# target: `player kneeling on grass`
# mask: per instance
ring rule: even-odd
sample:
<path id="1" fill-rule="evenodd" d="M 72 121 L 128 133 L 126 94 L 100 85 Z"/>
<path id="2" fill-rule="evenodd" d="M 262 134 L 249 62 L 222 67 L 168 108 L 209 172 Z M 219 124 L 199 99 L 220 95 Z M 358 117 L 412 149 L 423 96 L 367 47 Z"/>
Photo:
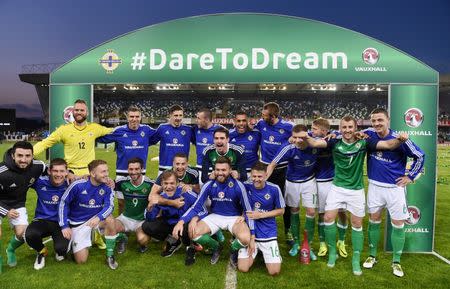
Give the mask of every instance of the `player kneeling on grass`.
<path id="1" fill-rule="evenodd" d="M 117 252 L 120 254 L 124 253 L 126 249 L 127 239 L 125 232 L 136 232 L 136 236 L 137 240 L 140 245 L 139 252 L 144 253 L 147 249 L 148 237 L 139 229 L 144 221 L 144 212 L 148 204 L 148 197 L 152 188 L 154 183 L 148 178 L 142 174 L 144 166 L 142 159 L 136 157 L 128 160 L 128 168 L 127 166 L 128 176 L 125 178 L 122 177 L 117 179 L 115 188 L 118 201 L 120 215 L 115 220 L 115 229 L 118 234 L 117 241 Z"/>
<path id="2" fill-rule="evenodd" d="M 242 183 L 231 176 L 232 165 L 230 161 L 227 157 L 219 156 L 214 167 L 214 171 L 215 179 L 207 182 L 203 187 L 196 202 L 181 218 L 175 227 L 172 236 L 183 235 L 183 231 L 184 225 L 190 221 L 189 226 L 189 232 L 191 239 L 204 247 L 212 249 L 213 253 L 211 259 L 211 264 L 217 264 L 222 249 L 222 245 L 211 237 L 220 229 L 226 229 L 234 235 L 235 239 L 231 245 L 230 264 L 236 268 L 237 264 L 238 250 L 247 246 L 250 242 L 250 233 L 254 234 L 254 227 L 253 220 L 249 220 L 249 225 L 248 227 L 243 216 L 244 212 L 251 210 L 250 204 L 248 200 L 246 189 Z M 211 205 L 210 214 L 201 220 L 200 217 L 204 210 L 204 205 L 208 197 L 211 201 Z"/>
<path id="3" fill-rule="evenodd" d="M 238 270 L 242 272 L 248 272 L 253 263 L 258 251 L 261 251 L 269 274 L 273 276 L 279 274 L 281 269 L 281 263 L 282 259 L 280 255 L 277 239 L 277 225 L 275 217 L 283 215 L 285 204 L 283 196 L 280 189 L 277 185 L 264 181 L 267 179 L 266 166 L 258 161 L 251 170 L 251 178 L 252 182 L 246 182 L 245 186 L 247 190 L 250 204 L 254 211 L 247 211 L 247 218 L 254 221 L 255 231 L 255 235 L 252 235 L 249 246 L 239 250 L 238 263 Z"/>
<path id="4" fill-rule="evenodd" d="M 51 161 L 48 171 L 48 176 L 42 176 L 31 186 L 37 192 L 37 201 L 34 219 L 25 231 L 25 240 L 28 245 L 37 251 L 37 256 L 34 265 L 34 269 L 39 270 L 45 267 L 45 258 L 48 254 L 48 250 L 43 243 L 43 238 L 51 236 L 53 240 L 57 261 L 62 261 L 67 252 L 69 240 L 63 237 L 58 221 L 58 210 L 61 198 L 68 187 L 66 176 L 68 175 L 67 164 L 65 160 L 60 158 L 56 158 Z"/>
<path id="5" fill-rule="evenodd" d="M 114 194 L 111 188 L 106 185 L 109 180 L 107 163 L 102 160 L 95 160 L 89 163 L 88 167 L 90 174 L 89 178 L 76 181 L 71 184 L 62 197 L 59 209 L 59 225 L 61 226 L 64 237 L 71 240 L 71 245 L 76 263 L 81 264 L 87 261 L 89 253 L 88 248 L 92 246 L 91 239 L 92 230 L 104 229 L 106 244 L 106 261 L 109 268 L 116 269 L 118 265 L 114 257 L 114 251 L 116 240 L 115 221 L 112 215 L 114 208 Z"/>
<path id="6" fill-rule="evenodd" d="M 362 227 L 362 220 L 365 215 L 365 196 L 363 182 L 363 168 L 364 160 L 367 150 L 390 150 L 396 148 L 409 137 L 405 134 L 401 134 L 396 138 L 385 141 L 381 141 L 371 138 L 358 140 L 355 135 L 357 126 L 356 121 L 352 116 L 346 116 L 340 120 L 340 131 L 342 138 L 331 139 L 327 141 L 319 139 L 314 139 L 305 132 L 301 133 L 300 137 L 307 141 L 311 147 L 322 148 L 331 148 L 335 167 L 335 174 L 331 188 L 326 200 L 324 220 L 325 226 L 325 238 L 329 248 L 328 267 L 334 267 L 336 260 L 336 227 L 335 220 L 339 209 L 347 209 L 351 214 L 353 255 L 352 260 L 352 267 L 354 275 L 361 275 L 360 256 L 363 246 L 364 237 Z"/>
<path id="7" fill-rule="evenodd" d="M 193 205 L 197 198 L 197 196 L 194 192 L 190 191 L 183 192 L 182 186 L 178 186 L 178 179 L 174 171 L 168 170 L 161 174 L 162 187 L 163 189 L 161 195 L 153 194 L 150 199 L 145 215 L 146 220 L 142 225 L 142 231 L 147 235 L 155 238 L 159 240 L 166 240 L 165 250 L 161 254 L 162 257 L 169 257 L 173 255 L 175 251 L 179 249 L 182 242 L 189 248 L 191 244 L 187 231 L 188 227 L 187 224 L 184 226 L 181 241 L 178 235 L 172 235 L 173 228 L 177 223 L 182 215 Z M 159 197 L 171 200 L 178 200 L 181 206 L 158 205 Z M 193 263 L 193 259 L 191 260 L 186 260 L 186 264 L 189 265 Z"/>

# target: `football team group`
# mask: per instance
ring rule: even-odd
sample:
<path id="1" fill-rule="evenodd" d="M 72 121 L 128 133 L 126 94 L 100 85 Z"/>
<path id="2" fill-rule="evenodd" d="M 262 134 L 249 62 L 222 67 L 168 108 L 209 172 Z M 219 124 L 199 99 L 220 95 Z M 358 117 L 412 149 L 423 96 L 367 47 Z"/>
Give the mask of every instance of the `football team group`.
<path id="1" fill-rule="evenodd" d="M 185 248 L 185 265 L 193 265 L 198 251 L 211 254 L 211 264 L 217 264 L 226 241 L 222 230 L 230 231 L 230 265 L 242 272 L 248 272 L 259 252 L 263 256 L 269 275 L 280 274 L 282 259 L 278 244 L 277 216 L 283 216 L 284 240 L 290 245 L 289 256 L 297 256 L 300 249 L 300 206 L 305 207 L 304 235 L 309 243 L 311 260 L 328 255 L 328 267 L 334 267 L 338 256 L 347 258 L 345 239 L 348 222 L 351 228 L 352 256 L 352 270 L 355 275 L 362 275 L 361 258 L 364 240 L 362 222 L 367 210 L 369 216 L 368 235 L 369 251 L 363 267 L 369 269 L 376 265 L 382 212 L 386 207 L 392 224 L 392 273 L 400 278 L 404 275 L 400 260 L 405 240 L 404 221 L 409 218 L 406 202 L 406 187 L 418 177 L 424 165 L 424 152 L 404 134 L 398 134 L 389 128 L 389 115 L 385 109 L 378 108 L 370 113 L 371 128 L 358 132 L 356 119 L 348 115 L 341 119 L 338 131 L 330 130 L 330 122 L 321 118 L 314 120 L 310 129 L 301 124 L 295 125 L 281 117 L 279 107 L 274 101 L 263 105 L 261 119 L 253 126 L 245 112 L 236 113 L 232 131 L 213 123 L 210 109 L 199 109 L 194 127 L 183 124 L 183 107 L 175 105 L 168 109 L 168 121 L 155 129 L 141 123 L 141 110 L 132 106 L 127 110 L 127 125 L 110 128 L 87 122 L 88 106 L 82 99 L 74 103 L 74 122 L 60 126 L 45 139 L 35 145 L 22 141 L 16 142 L 5 154 L 0 167 L 0 216 L 8 219 L 14 233 L 6 248 L 7 263 L 11 268 L 17 265 L 15 250 L 25 242 L 37 252 L 34 268 L 38 270 L 44 267 L 48 250 L 42 240 L 51 236 L 57 261 L 62 261 L 70 253 L 77 264 L 87 262 L 92 242 L 106 251 L 106 263 L 111 270 L 118 268 L 117 255 L 126 252 L 129 234 L 135 234 L 138 251 L 145 253 L 151 240 L 164 242 L 163 257 L 169 257 L 181 247 Z M 117 156 L 115 182 L 109 178 L 109 169 L 113 166 L 95 157 L 95 143 L 114 143 Z M 159 144 L 159 172 L 155 182 L 145 175 L 149 146 Z M 64 144 L 64 158 L 51 159 L 48 165 L 32 158 L 58 143 Z M 38 195 L 34 218 L 29 225 L 25 205 L 28 188 L 33 188 Z M 366 154 L 369 185 L 366 199 L 363 183 L 363 167 Z M 196 168 L 188 167 L 191 143 L 196 147 Z M 312 246 L 316 223 L 320 244 L 315 253 Z M 118 217 L 113 217 L 115 197 L 118 205 Z M 412 159 L 412 166 L 406 171 L 407 159 Z"/>

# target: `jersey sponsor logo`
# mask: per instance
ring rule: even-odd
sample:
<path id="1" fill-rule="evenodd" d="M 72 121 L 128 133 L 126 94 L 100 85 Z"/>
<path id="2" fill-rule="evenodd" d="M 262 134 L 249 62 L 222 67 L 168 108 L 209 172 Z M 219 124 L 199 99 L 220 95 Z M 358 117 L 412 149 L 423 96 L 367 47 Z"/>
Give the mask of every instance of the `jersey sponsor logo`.
<path id="1" fill-rule="evenodd" d="M 66 123 L 70 123 L 74 122 L 74 118 L 73 113 L 74 107 L 72 106 L 67 106 L 63 111 L 62 117 L 65 122 Z"/>
<path id="2" fill-rule="evenodd" d="M 414 206 L 408 206 L 408 208 L 409 218 L 405 220 L 407 224 L 411 225 L 415 225 L 416 224 L 420 221 L 421 215 L 420 209 L 418 207 Z"/>
<path id="3" fill-rule="evenodd" d="M 171 141 L 175 144 L 179 143 L 178 142 L 178 139 L 177 138 L 173 138 L 173 141 Z"/>
<path id="4" fill-rule="evenodd" d="M 225 193 L 223 192 L 219 192 L 218 195 L 219 198 L 222 199 L 225 197 Z"/>
<path id="5" fill-rule="evenodd" d="M 58 195 L 57 195 L 53 195 L 52 197 L 52 201 L 56 203 L 57 201 L 58 203 L 59 197 Z"/>
<path id="6" fill-rule="evenodd" d="M 254 140 L 253 139 L 253 138 L 250 134 L 248 137 L 249 142 L 250 141 Z"/>
<path id="7" fill-rule="evenodd" d="M 132 143 L 133 146 L 137 146 L 138 145 L 138 141 L 137 140 L 133 140 Z"/>
<path id="8" fill-rule="evenodd" d="M 99 193 L 102 197 L 105 193 L 104 189 L 100 189 L 99 192 Z"/>
<path id="9" fill-rule="evenodd" d="M 107 74 L 112 74 L 114 70 L 118 68 L 121 63 L 122 65 L 122 59 L 120 59 L 118 55 L 111 49 L 108 49 L 106 53 L 99 59 L 99 63 L 105 70 Z"/>
<path id="10" fill-rule="evenodd" d="M 369 65 L 375 65 L 378 61 L 380 56 L 378 51 L 374 48 L 366 48 L 363 52 L 362 54 L 362 58 L 365 63 Z"/>
<path id="11" fill-rule="evenodd" d="M 378 158 L 382 158 L 383 154 L 381 151 L 378 151 L 376 154 L 376 155 Z"/>
<path id="12" fill-rule="evenodd" d="M 424 117 L 423 113 L 420 109 L 416 108 L 409 108 L 404 114 L 404 121 L 406 125 L 413 128 L 417 128 L 418 127 L 423 123 Z"/>
<path id="13" fill-rule="evenodd" d="M 267 192 L 264 196 L 265 199 L 268 200 L 271 198 L 270 194 L 268 193 Z"/>
<path id="14" fill-rule="evenodd" d="M 261 207 L 261 203 L 257 202 L 255 202 L 254 206 L 255 210 L 257 210 Z"/>
<path id="15" fill-rule="evenodd" d="M 274 136 L 270 135 L 272 136 L 269 136 L 269 141 L 272 142 L 275 140 Z"/>
<path id="16" fill-rule="evenodd" d="M 95 205 L 95 200 L 94 199 L 90 199 L 89 201 L 89 205 L 91 206 Z"/>

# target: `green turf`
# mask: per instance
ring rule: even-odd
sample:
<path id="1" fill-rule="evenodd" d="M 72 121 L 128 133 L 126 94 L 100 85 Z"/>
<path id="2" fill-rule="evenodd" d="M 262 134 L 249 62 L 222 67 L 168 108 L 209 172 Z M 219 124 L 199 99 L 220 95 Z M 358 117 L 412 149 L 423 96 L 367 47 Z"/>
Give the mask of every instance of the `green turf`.
<path id="1" fill-rule="evenodd" d="M 51 245 L 45 268 L 39 271 L 33 269 L 35 253 L 26 246 L 22 246 L 17 250 L 18 264 L 15 268 L 4 267 L 4 272 L 0 276 L 0 288 L 149 288 L 224 288 L 226 267 L 228 259 L 227 250 L 217 265 L 213 266 L 209 265 L 209 257 L 198 253 L 196 265 L 189 267 L 184 266 L 184 254 L 181 250 L 170 258 L 166 259 L 159 256 L 162 243 L 151 243 L 149 251 L 142 255 L 135 250 L 135 239 L 131 236 L 127 253 L 118 257 L 119 267 L 116 271 L 109 270 L 104 263 L 104 252 L 95 248 L 91 249 L 88 263 L 84 265 L 77 265 L 67 259 L 61 263 L 56 263 Z M 379 253 L 379 263 L 370 271 L 365 270 L 361 277 L 352 276 L 350 260 L 339 259 L 334 269 L 327 268 L 325 258 L 308 265 L 301 265 L 298 261 L 287 254 L 288 250 L 281 235 L 280 243 L 283 262 L 281 275 L 273 278 L 268 276 L 262 260 L 258 259 L 249 273 L 238 273 L 238 288 L 297 288 L 301 287 L 316 288 L 393 288 L 448 288 L 450 279 L 450 266 L 431 255 L 415 254 L 404 254 L 402 261 L 406 276 L 398 279 L 392 275 L 390 267 L 391 254 Z M 450 148 L 438 148 L 438 187 L 436 213 L 435 250 L 445 257 L 450 257 L 450 195 Z M 158 155 L 157 148 L 151 148 L 148 165 L 149 170 L 148 175 L 154 179 L 156 175 L 157 162 L 149 160 Z M 104 159 L 114 166 L 115 156 L 114 152 L 103 149 L 97 149 L 97 157 Z M 11 234 L 8 222 L 3 218 L 2 229 L 3 233 L 2 248 L 5 248 Z M 33 215 L 36 197 L 34 192 L 30 190 L 27 205 L 30 219 Z M 0 148 L 1 156 L 11 144 L 2 144 Z M 365 232 L 365 247 L 362 256 L 367 257 L 367 235 Z M 313 246 L 318 249 L 317 233 Z M 350 232 L 346 242 L 350 243 Z M 1 251 L 5 263 L 6 256 Z M 111 177 L 115 176 L 111 168 Z M 380 252 L 383 245 L 380 241 Z M 349 254 L 352 247 L 348 247 Z"/>

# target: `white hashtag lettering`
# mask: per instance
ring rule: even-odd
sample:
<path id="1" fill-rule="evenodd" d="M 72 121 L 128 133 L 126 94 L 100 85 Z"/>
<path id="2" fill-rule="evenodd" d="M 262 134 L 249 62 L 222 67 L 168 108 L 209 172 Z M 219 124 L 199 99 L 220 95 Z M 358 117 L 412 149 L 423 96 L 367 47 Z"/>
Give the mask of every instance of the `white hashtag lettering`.
<path id="1" fill-rule="evenodd" d="M 138 53 L 140 52 L 136 52 L 135 56 L 132 57 L 133 61 L 131 64 L 133 70 L 142 70 L 142 67 L 145 66 L 145 61 L 147 58 L 144 52 Z"/>

